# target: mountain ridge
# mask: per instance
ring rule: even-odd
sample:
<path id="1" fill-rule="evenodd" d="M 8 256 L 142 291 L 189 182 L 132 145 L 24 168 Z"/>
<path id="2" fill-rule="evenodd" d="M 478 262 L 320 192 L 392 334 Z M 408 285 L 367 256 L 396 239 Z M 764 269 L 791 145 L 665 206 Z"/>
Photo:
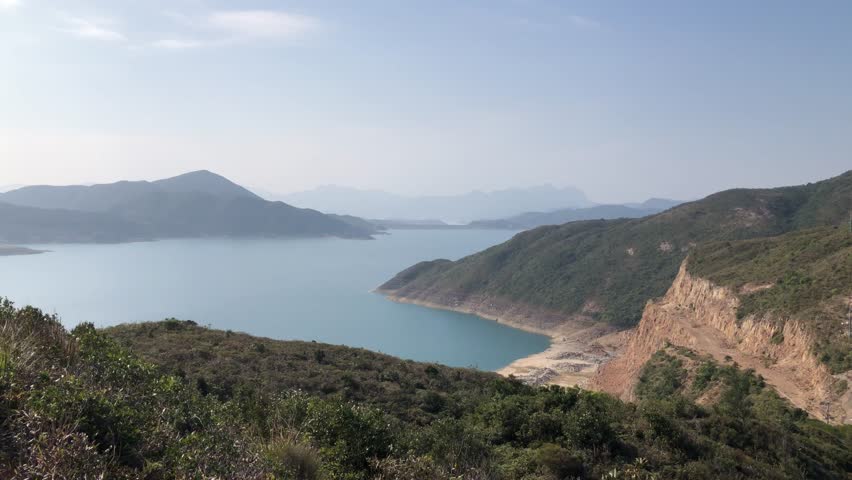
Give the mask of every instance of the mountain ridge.
<path id="1" fill-rule="evenodd" d="M 42 243 L 85 242 L 108 243 L 169 238 L 216 236 L 335 236 L 345 238 L 369 238 L 379 230 L 367 222 L 327 215 L 315 210 L 298 208 L 281 202 L 269 202 L 225 178 L 204 169 L 157 181 L 125 181 L 87 186 L 29 186 L 0 195 L 0 241 L 11 243 Z"/>

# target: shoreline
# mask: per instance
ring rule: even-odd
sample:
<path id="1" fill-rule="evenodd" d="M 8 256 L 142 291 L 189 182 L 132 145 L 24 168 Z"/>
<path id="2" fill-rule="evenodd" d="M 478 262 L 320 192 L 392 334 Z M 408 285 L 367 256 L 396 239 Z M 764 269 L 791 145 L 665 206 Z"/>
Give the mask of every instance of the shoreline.
<path id="1" fill-rule="evenodd" d="M 505 377 L 512 376 L 530 385 L 586 386 L 596 374 L 600 366 L 614 357 L 624 345 L 628 330 L 618 330 L 613 327 L 586 319 L 561 316 L 561 320 L 551 328 L 537 327 L 524 320 L 524 316 L 505 312 L 499 316 L 464 304 L 454 307 L 430 301 L 398 296 L 390 292 L 377 289 L 373 292 L 380 294 L 390 301 L 473 315 L 486 320 L 493 321 L 522 331 L 547 336 L 551 341 L 547 349 L 515 360 L 508 365 L 495 371 Z"/>

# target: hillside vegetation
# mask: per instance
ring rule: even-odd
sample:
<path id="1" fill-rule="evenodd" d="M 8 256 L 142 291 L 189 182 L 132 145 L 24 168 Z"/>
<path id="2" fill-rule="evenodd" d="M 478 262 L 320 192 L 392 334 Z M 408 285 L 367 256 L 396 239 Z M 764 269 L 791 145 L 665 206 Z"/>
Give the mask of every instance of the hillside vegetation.
<path id="1" fill-rule="evenodd" d="M 365 402 L 407 420 L 423 422 L 440 409 L 456 409 L 466 396 L 482 394 L 484 386 L 498 378 L 496 374 L 469 369 L 451 368 L 436 364 L 426 364 L 408 361 L 362 349 L 300 341 L 278 341 L 237 332 L 210 329 L 199 326 L 193 322 L 170 319 L 165 321 L 121 325 L 104 329 L 104 333 L 146 360 L 157 363 L 170 372 L 224 400 L 243 388 L 257 388 L 267 393 L 296 390 L 323 397 L 338 397 L 348 401 Z"/>
<path id="2" fill-rule="evenodd" d="M 846 335 L 847 329 L 844 325 L 852 295 L 852 232 L 847 228 L 825 227 L 794 232 L 775 237 L 731 242 L 714 242 L 697 247 L 690 255 L 687 267 L 691 273 L 720 285 L 728 286 L 740 293 L 741 301 L 737 314 L 741 318 L 754 314 L 760 316 L 771 312 L 776 319 L 797 319 L 813 333 L 816 339 L 815 350 L 817 355 L 835 374 L 852 369 L 852 337 Z"/>
<path id="3" fill-rule="evenodd" d="M 604 394 L 556 387 L 535 388 L 487 374 L 403 361 L 342 347 L 264 340 L 234 333 L 210 331 L 177 320 L 101 332 L 84 323 L 68 334 L 55 318 L 30 307 L 19 309 L 6 302 L 0 303 L 0 477 L 15 479 L 46 478 L 174 479 L 193 478 L 265 479 L 506 479 L 551 480 L 570 478 L 762 478 L 770 479 L 803 478 L 848 479 L 852 470 L 852 433 L 849 428 L 832 427 L 810 419 L 770 393 L 756 376 L 734 371 L 731 394 L 722 394 L 714 405 L 700 406 L 689 398 L 652 390 L 639 404 L 626 404 Z M 132 350 L 154 355 L 149 334 L 161 341 L 161 367 L 138 357 Z M 386 408 L 401 397 L 417 401 L 404 408 Z M 235 369 L 218 375 L 211 364 Z M 287 389 L 292 382 L 308 386 L 305 391 Z M 207 353 L 180 357 L 178 352 L 195 351 Z M 320 372 L 326 378 L 310 380 L 311 372 Z"/>
<path id="4" fill-rule="evenodd" d="M 379 288 L 401 300 L 420 301 L 451 306 L 475 297 L 532 306 L 568 316 L 581 313 L 615 325 L 628 326 L 637 323 L 646 301 L 664 294 L 675 277 L 680 264 L 690 250 L 701 243 L 772 236 L 799 229 L 844 223 L 852 206 L 852 170 L 834 178 L 807 185 L 769 189 L 738 189 L 721 192 L 698 201 L 683 204 L 661 213 L 640 219 L 574 222 L 559 226 L 542 227 L 519 234 L 507 242 L 454 262 L 443 260 L 420 263 L 402 272 Z"/>

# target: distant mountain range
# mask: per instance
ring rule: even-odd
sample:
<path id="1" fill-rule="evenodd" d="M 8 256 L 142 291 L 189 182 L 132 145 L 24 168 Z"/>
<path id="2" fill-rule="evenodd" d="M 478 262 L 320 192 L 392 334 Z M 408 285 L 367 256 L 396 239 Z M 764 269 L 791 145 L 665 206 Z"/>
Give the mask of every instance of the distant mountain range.
<path id="1" fill-rule="evenodd" d="M 475 228 L 488 228 L 521 230 L 533 228 L 545 225 L 558 225 L 575 221 L 626 218 L 640 218 L 657 213 L 682 203 L 678 201 L 662 199 L 651 199 L 645 202 L 622 205 L 598 205 L 593 207 L 561 209 L 548 212 L 529 212 L 503 219 L 487 220 L 480 220 L 472 222 L 468 226 Z"/>
<path id="2" fill-rule="evenodd" d="M 379 229 L 358 218 L 326 215 L 316 210 L 296 208 L 285 203 L 267 201 L 225 178 L 208 171 L 198 171 L 154 182 L 140 181 L 84 186 L 29 186 L 0 194 L 0 242 L 15 243 L 102 242 L 119 242 L 169 238 L 213 236 L 335 236 L 345 238 L 368 238 Z"/>
<path id="3" fill-rule="evenodd" d="M 487 218 L 501 218 L 532 211 L 545 211 L 560 208 L 593 206 L 581 190 L 571 187 L 561 188 L 545 185 L 536 187 L 485 192 L 476 191 L 459 195 L 427 196 L 408 196 L 373 190 L 365 190 L 336 186 L 323 186 L 313 190 L 270 197 L 296 206 L 312 208 L 327 212 L 339 213 L 344 212 L 361 217 L 377 219 L 435 219 L 454 224 L 465 224 L 472 221 Z"/>
<path id="4" fill-rule="evenodd" d="M 599 205 L 582 208 L 569 208 L 543 212 L 527 212 L 509 217 L 497 219 L 476 220 L 465 224 L 449 224 L 437 219 L 412 220 L 404 219 L 370 219 L 369 221 L 380 228 L 387 229 L 495 229 L 524 230 L 546 225 L 554 225 L 583 220 L 615 219 L 620 218 L 639 218 L 658 213 L 684 202 L 673 200 L 652 198 L 644 202 L 627 204 Z"/>

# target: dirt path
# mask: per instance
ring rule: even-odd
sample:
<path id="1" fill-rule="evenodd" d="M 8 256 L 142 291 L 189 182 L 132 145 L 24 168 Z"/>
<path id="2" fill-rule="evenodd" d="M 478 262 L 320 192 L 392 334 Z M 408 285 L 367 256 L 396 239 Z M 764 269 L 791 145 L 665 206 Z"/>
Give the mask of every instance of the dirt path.
<path id="1" fill-rule="evenodd" d="M 725 339 L 719 331 L 708 325 L 695 325 L 682 320 L 683 327 L 695 338 L 695 344 L 691 347 L 698 351 L 712 355 L 717 361 L 724 364 L 727 360 L 735 362 L 743 369 L 752 369 L 764 378 L 767 384 L 773 387 L 777 393 L 795 405 L 807 405 L 809 411 L 820 412 L 823 420 L 831 420 L 825 416 L 835 417 L 839 414 L 844 417 L 843 413 L 839 411 L 832 412 L 830 407 L 819 405 L 814 399 L 811 392 L 795 382 L 796 365 L 790 364 L 769 363 L 765 359 L 739 351 Z M 843 409 L 847 412 L 852 411 L 852 395 L 848 391 L 842 401 Z M 846 418 L 832 418 L 841 422 Z M 849 372 L 845 376 L 850 377 Z"/>

